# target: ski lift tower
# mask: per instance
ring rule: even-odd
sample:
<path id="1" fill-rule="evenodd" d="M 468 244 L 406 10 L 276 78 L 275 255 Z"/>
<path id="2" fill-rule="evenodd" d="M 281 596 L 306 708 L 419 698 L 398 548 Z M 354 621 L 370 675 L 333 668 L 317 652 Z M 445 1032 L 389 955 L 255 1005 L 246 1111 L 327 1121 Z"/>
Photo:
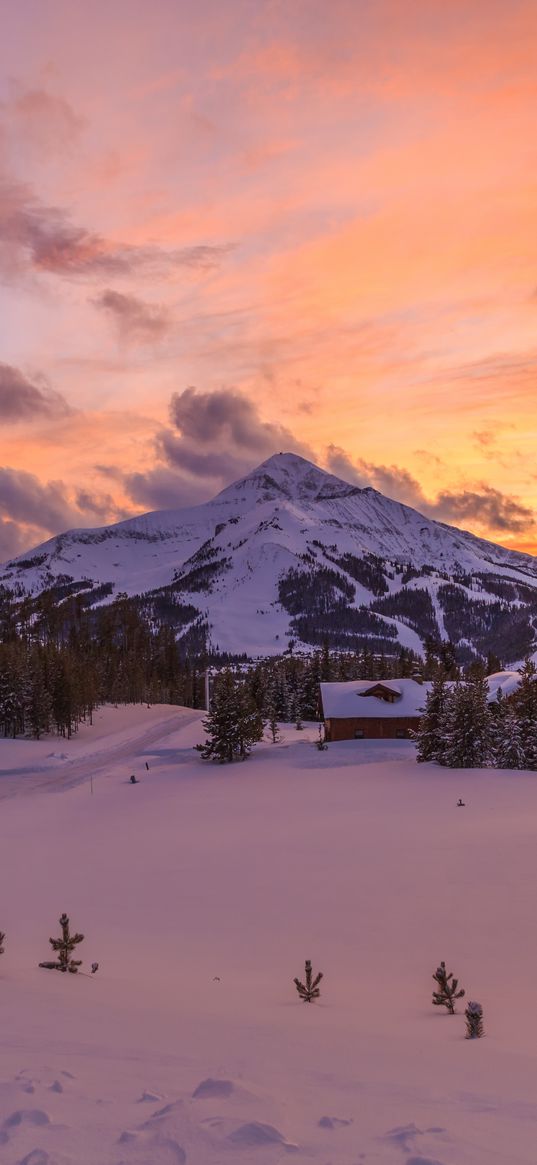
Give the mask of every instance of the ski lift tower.
<path id="1" fill-rule="evenodd" d="M 208 713 L 210 710 L 211 700 L 213 685 L 213 678 L 218 675 L 218 669 L 209 667 L 205 670 L 205 708 Z"/>

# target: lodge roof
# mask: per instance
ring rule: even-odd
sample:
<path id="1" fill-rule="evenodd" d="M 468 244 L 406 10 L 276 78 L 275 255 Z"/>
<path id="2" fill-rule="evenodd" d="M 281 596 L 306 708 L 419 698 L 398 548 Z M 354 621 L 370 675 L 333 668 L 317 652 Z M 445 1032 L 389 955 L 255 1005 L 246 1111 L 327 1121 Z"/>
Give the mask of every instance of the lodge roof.
<path id="1" fill-rule="evenodd" d="M 346 682 L 320 683 L 322 704 L 325 718 L 419 717 L 424 707 L 430 683 L 420 683 L 415 680 L 407 678 L 387 681 L 358 680 Z M 386 693 L 386 698 L 382 698 L 382 688 Z"/>
<path id="2" fill-rule="evenodd" d="M 390 718 L 419 717 L 424 709 L 428 692 L 432 686 L 431 682 L 419 682 L 409 677 L 395 680 L 361 680 L 321 683 L 320 687 L 324 719 L 353 718 L 359 719 L 385 717 Z M 501 671 L 487 677 L 490 704 L 496 700 L 499 689 L 505 697 L 512 695 L 520 683 L 520 673 L 516 671 Z"/>

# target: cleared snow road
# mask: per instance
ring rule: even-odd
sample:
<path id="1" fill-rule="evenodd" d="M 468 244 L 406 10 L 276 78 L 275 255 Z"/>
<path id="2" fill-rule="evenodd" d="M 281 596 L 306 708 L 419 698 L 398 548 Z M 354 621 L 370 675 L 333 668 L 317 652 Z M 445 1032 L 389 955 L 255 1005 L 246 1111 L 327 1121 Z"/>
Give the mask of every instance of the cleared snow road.
<path id="1" fill-rule="evenodd" d="M 117 741 L 109 741 L 104 747 L 100 747 L 104 742 L 100 735 L 95 741 L 95 748 L 91 748 L 91 742 L 83 744 L 84 751 L 79 758 L 63 759 L 59 750 L 57 763 L 51 766 L 49 756 L 40 764 L 36 757 L 36 764 L 0 768 L 0 800 L 41 790 L 60 791 L 73 787 L 93 777 L 101 776 L 125 761 L 129 770 L 127 778 L 133 770 L 136 758 L 140 758 L 151 749 L 152 744 L 161 744 L 164 738 L 201 719 L 203 712 L 178 707 L 174 712 L 166 715 L 140 730 L 132 728 Z M 67 741 L 57 737 L 49 737 L 47 743 L 55 745 L 58 750 L 78 745 L 78 741 Z M 24 761 L 28 761 L 28 754 L 25 749 Z"/>

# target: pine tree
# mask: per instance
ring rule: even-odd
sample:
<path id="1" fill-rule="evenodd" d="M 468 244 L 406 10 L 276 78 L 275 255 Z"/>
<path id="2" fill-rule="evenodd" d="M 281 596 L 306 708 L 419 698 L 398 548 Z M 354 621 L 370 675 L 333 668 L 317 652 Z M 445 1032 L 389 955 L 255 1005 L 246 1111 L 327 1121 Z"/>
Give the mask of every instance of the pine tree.
<path id="1" fill-rule="evenodd" d="M 238 709 L 239 715 L 237 739 L 238 751 L 240 759 L 246 759 L 249 755 L 253 746 L 263 738 L 264 724 L 262 715 L 252 699 L 246 685 L 242 683 L 239 687 L 238 698 Z"/>
<path id="2" fill-rule="evenodd" d="M 319 723 L 318 734 L 318 739 L 316 743 L 316 746 L 319 751 L 323 751 L 328 749 L 324 733 L 323 726 Z"/>
<path id="3" fill-rule="evenodd" d="M 478 674 L 469 682 L 458 681 L 450 691 L 446 703 L 442 729 L 443 741 L 440 760 L 443 764 L 453 768 L 469 768 L 485 766 L 489 760 L 491 743 L 491 715 L 488 704 L 488 686 L 484 674 Z"/>
<path id="4" fill-rule="evenodd" d="M 502 664 L 499 658 L 493 651 L 489 650 L 485 668 L 487 676 L 502 671 Z"/>
<path id="5" fill-rule="evenodd" d="M 231 672 L 227 668 L 215 681 L 213 689 L 211 707 L 207 717 L 202 721 L 202 725 L 208 737 L 201 751 L 202 759 L 213 759 L 223 763 L 228 763 L 233 761 L 236 755 L 239 714 L 237 696 L 237 686 Z"/>
<path id="6" fill-rule="evenodd" d="M 299 995 L 304 1002 L 310 1002 L 314 999 L 320 996 L 319 984 L 323 976 L 322 972 L 318 973 L 314 980 L 312 977 L 312 967 L 311 960 L 305 960 L 305 985 L 296 977 L 293 981 Z"/>
<path id="7" fill-rule="evenodd" d="M 445 1006 L 450 1014 L 455 1014 L 454 1000 L 463 997 L 465 994 L 464 988 L 457 991 L 458 983 L 458 979 L 454 978 L 452 973 L 447 973 L 445 962 L 442 961 L 433 976 L 433 978 L 438 985 L 438 990 L 433 992 L 432 1001 L 435 1006 Z"/>
<path id="8" fill-rule="evenodd" d="M 39 966 L 47 969 L 55 969 L 64 972 L 76 973 L 82 961 L 72 959 L 72 954 L 78 944 L 83 941 L 84 935 L 77 933 L 71 935 L 68 916 L 64 913 L 60 916 L 59 923 L 62 929 L 62 937 L 57 939 L 50 938 L 49 941 L 54 951 L 59 953 L 57 961 L 40 962 Z"/>
<path id="9" fill-rule="evenodd" d="M 480 1038 L 484 1035 L 483 1018 L 483 1008 L 477 1001 L 468 1001 L 465 1011 L 466 1025 L 466 1039 L 473 1039 Z"/>
<path id="10" fill-rule="evenodd" d="M 4 933 L 0 931 L 0 954 L 1 956 L 4 952 L 5 954 L 5 949 L 3 945 L 4 942 L 6 937 L 5 933 Z"/>
<path id="11" fill-rule="evenodd" d="M 424 712 L 414 737 L 417 749 L 416 758 L 418 762 L 437 761 L 441 759 L 443 744 L 443 730 L 448 691 L 444 672 L 439 672 L 433 682 L 432 687 L 426 697 Z"/>
<path id="12" fill-rule="evenodd" d="M 203 759 L 216 760 L 220 763 L 229 763 L 236 759 L 245 759 L 249 754 L 253 745 L 263 738 L 263 718 L 253 703 L 245 684 L 237 683 L 230 670 L 226 669 L 218 678 L 214 685 L 211 709 L 202 724 L 208 738 L 200 750 Z"/>
<path id="13" fill-rule="evenodd" d="M 267 726 L 272 743 L 276 743 L 281 741 L 281 735 L 278 722 L 276 715 L 275 710 L 271 709 L 268 716 L 267 722 Z"/>
<path id="14" fill-rule="evenodd" d="M 524 767 L 532 770 L 537 769 L 537 668 L 531 659 L 527 659 L 520 671 L 521 680 L 513 698 L 513 703 L 520 730 L 524 755 Z"/>
<path id="15" fill-rule="evenodd" d="M 497 698 L 492 707 L 493 716 L 492 725 L 492 756 L 495 766 L 502 769 L 521 769 L 525 767 L 525 753 L 520 724 L 513 707 L 505 698 L 499 688 Z"/>

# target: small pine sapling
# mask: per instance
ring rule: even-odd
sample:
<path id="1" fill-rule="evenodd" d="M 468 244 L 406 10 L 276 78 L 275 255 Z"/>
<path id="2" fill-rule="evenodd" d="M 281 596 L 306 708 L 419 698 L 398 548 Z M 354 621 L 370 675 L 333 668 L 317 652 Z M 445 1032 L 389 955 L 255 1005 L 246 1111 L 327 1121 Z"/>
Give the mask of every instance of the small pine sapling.
<path id="1" fill-rule="evenodd" d="M 281 741 L 281 736 L 275 711 L 271 711 L 268 718 L 267 725 L 272 743 L 277 743 Z"/>
<path id="2" fill-rule="evenodd" d="M 325 737 L 322 726 L 323 725 L 319 724 L 318 733 L 318 739 L 316 743 L 316 746 L 319 751 L 327 750 L 328 746 Z"/>
<path id="3" fill-rule="evenodd" d="M 463 997 L 465 994 L 464 988 L 457 991 L 458 983 L 458 979 L 454 978 L 452 973 L 447 973 L 445 963 L 442 961 L 433 976 L 439 987 L 439 991 L 433 991 L 433 996 L 432 1001 L 434 1005 L 441 1006 L 445 1006 L 450 1014 L 455 1014 L 454 1000 Z"/>
<path id="4" fill-rule="evenodd" d="M 84 935 L 78 933 L 70 934 L 68 917 L 64 912 L 59 919 L 59 923 L 62 929 L 62 937 L 57 939 L 50 938 L 49 941 L 54 951 L 59 953 L 57 961 L 48 961 L 38 964 L 42 968 L 59 970 L 63 972 L 77 973 L 82 960 L 74 960 L 71 956 L 77 945 L 83 941 Z"/>
<path id="5" fill-rule="evenodd" d="M 305 985 L 297 977 L 293 980 L 299 995 L 303 1001 L 310 1002 L 314 999 L 320 997 L 320 991 L 318 986 L 323 976 L 322 972 L 318 973 L 314 979 L 312 979 L 312 967 L 311 960 L 305 960 Z"/>
<path id="6" fill-rule="evenodd" d="M 468 1001 L 465 1011 L 466 1025 L 466 1039 L 473 1039 L 480 1038 L 484 1035 L 483 1020 L 483 1008 L 477 1001 Z"/>

